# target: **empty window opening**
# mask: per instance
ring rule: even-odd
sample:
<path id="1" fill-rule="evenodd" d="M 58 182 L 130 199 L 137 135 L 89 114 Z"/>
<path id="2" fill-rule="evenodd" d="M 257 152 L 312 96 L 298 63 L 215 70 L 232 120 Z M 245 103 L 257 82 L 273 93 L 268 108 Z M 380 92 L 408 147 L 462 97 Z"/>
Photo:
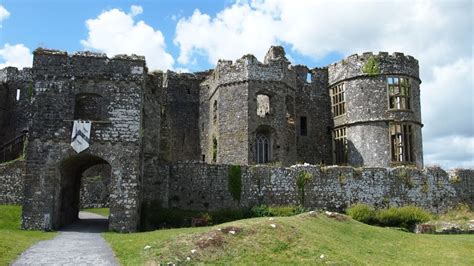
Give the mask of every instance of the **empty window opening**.
<path id="1" fill-rule="evenodd" d="M 97 94 L 87 93 L 76 94 L 75 104 L 74 119 L 86 120 L 93 121 L 102 121 L 106 120 L 106 106 L 105 99 L 101 96 Z"/>
<path id="2" fill-rule="evenodd" d="M 345 92 L 344 83 L 342 83 L 332 87 L 330 90 L 331 95 L 332 111 L 333 117 L 336 117 L 342 115 L 346 113 L 345 98 Z"/>
<path id="3" fill-rule="evenodd" d="M 403 109 L 407 110 L 411 109 L 410 102 L 410 98 L 411 84 L 410 79 L 403 77 L 388 77 L 387 80 L 389 95 L 389 109 Z"/>
<path id="4" fill-rule="evenodd" d="M 346 127 L 342 127 L 344 128 L 335 129 L 333 132 L 333 146 L 334 158 L 334 162 L 336 165 L 340 165 L 347 164 L 348 160 L 348 149 L 346 133 Z"/>
<path id="5" fill-rule="evenodd" d="M 302 136 L 306 136 L 307 134 L 307 117 L 302 116 L 301 118 L 300 116 L 300 135 Z"/>
<path id="6" fill-rule="evenodd" d="M 217 121 L 217 116 L 218 104 L 216 99 L 213 104 L 213 122 L 216 123 Z"/>
<path id="7" fill-rule="evenodd" d="M 270 140 L 266 135 L 262 134 L 257 134 L 256 139 L 256 161 L 258 164 L 262 164 L 267 163 L 270 161 Z"/>
<path id="8" fill-rule="evenodd" d="M 312 81 L 312 75 L 309 71 L 306 76 L 306 82 L 311 83 Z"/>
<path id="9" fill-rule="evenodd" d="M 286 108 L 286 114 L 287 122 L 291 124 L 294 124 L 294 102 L 293 97 L 290 96 L 286 96 L 285 100 Z"/>
<path id="10" fill-rule="evenodd" d="M 391 123 L 390 126 L 391 153 L 392 161 L 395 162 L 413 162 L 414 160 L 413 152 L 413 148 L 412 126 L 408 124 L 398 123 Z"/>
<path id="11" fill-rule="evenodd" d="M 266 115 L 270 114 L 270 99 L 268 95 L 262 94 L 258 94 L 257 97 L 257 115 L 261 117 L 265 117 Z"/>
<path id="12" fill-rule="evenodd" d="M 205 156 L 206 155 L 202 154 L 202 162 L 205 162 Z"/>
<path id="13" fill-rule="evenodd" d="M 17 89 L 16 92 L 16 101 L 19 101 L 20 99 L 20 91 L 21 93 L 20 89 Z"/>

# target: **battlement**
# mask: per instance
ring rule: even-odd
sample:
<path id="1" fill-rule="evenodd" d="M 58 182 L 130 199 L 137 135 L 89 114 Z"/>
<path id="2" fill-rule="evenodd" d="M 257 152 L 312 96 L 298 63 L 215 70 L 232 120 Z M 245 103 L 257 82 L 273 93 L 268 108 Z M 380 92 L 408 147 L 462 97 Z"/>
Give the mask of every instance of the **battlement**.
<path id="1" fill-rule="evenodd" d="M 209 77 L 208 82 L 216 86 L 247 81 L 252 80 L 256 80 L 266 82 L 283 82 L 292 88 L 296 77 L 294 70 L 290 67 L 290 63 L 285 56 L 284 50 L 280 47 L 272 47 L 267 54 L 263 63 L 258 60 L 253 54 L 247 54 L 233 62 L 229 60 L 219 60 L 213 72 Z"/>
<path id="2" fill-rule="evenodd" d="M 70 77 L 97 76 L 101 75 L 118 77 L 142 76 L 146 69 L 145 57 L 136 55 L 117 55 L 109 59 L 106 54 L 87 51 L 80 51 L 69 55 L 66 51 L 38 48 L 33 53 L 34 57 L 33 62 L 33 68 L 36 74 L 41 75 L 50 75 Z"/>
<path id="3" fill-rule="evenodd" d="M 381 74 L 384 75 L 388 74 L 407 75 L 419 79 L 419 69 L 418 60 L 413 57 L 413 56 L 398 52 L 390 54 L 387 52 L 380 52 L 377 54 L 370 52 L 363 52 L 365 53 L 351 55 L 344 59 L 328 66 L 329 76 L 329 83 L 330 85 L 346 79 L 354 78 L 360 76 L 372 76 Z"/>
<path id="4" fill-rule="evenodd" d="M 21 70 L 15 67 L 7 67 L 3 69 L 0 69 L 0 82 L 11 82 L 20 81 L 20 82 L 33 80 L 32 79 L 32 69 L 30 68 L 24 68 Z"/>

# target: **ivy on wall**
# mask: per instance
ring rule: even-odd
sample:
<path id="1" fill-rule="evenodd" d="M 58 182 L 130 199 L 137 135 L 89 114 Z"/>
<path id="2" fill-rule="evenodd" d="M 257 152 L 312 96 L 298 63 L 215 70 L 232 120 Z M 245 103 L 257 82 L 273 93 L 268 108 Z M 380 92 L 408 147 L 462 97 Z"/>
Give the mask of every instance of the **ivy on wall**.
<path id="1" fill-rule="evenodd" d="M 298 189 L 300 193 L 300 197 L 301 205 L 305 206 L 304 205 L 305 201 L 305 186 L 313 177 L 313 176 L 310 172 L 306 171 L 302 171 L 298 173 L 296 182 L 297 184 Z"/>
<path id="2" fill-rule="evenodd" d="M 233 165 L 229 167 L 228 174 L 228 182 L 229 190 L 234 200 L 236 200 L 240 202 L 241 197 L 242 185 L 242 175 L 241 166 L 239 165 Z"/>

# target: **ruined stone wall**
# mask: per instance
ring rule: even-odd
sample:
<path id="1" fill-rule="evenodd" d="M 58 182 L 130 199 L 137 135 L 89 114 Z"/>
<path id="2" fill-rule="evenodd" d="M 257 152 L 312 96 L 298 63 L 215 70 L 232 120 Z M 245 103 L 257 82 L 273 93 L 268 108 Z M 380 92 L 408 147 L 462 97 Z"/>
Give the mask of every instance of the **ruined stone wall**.
<path id="1" fill-rule="evenodd" d="M 456 169 L 449 172 L 450 180 L 457 192 L 462 202 L 467 203 L 471 209 L 474 209 L 474 169 Z"/>
<path id="2" fill-rule="evenodd" d="M 423 167 L 423 162 L 421 128 L 420 85 L 418 61 L 412 57 L 397 53 L 390 55 L 381 51 L 379 54 L 365 53 L 361 55 L 353 55 L 328 67 L 329 81 L 329 87 L 343 83 L 345 88 L 346 114 L 334 118 L 334 128 L 347 126 L 347 137 L 349 149 L 348 164 L 355 166 L 383 166 L 387 167 L 392 165 L 390 150 L 389 122 L 406 122 L 412 124 L 413 130 L 413 151 L 415 158 L 414 164 L 418 167 Z M 411 82 L 410 110 L 390 110 L 387 80 L 389 76 L 403 77 L 410 78 Z M 375 63 L 376 69 L 373 73 L 369 73 L 365 70 L 370 62 Z"/>
<path id="3" fill-rule="evenodd" d="M 201 160 L 199 122 L 200 84 L 204 78 L 200 73 L 195 74 L 183 73 L 181 74 L 169 71 L 163 74 L 163 100 L 161 116 L 162 122 L 162 135 L 161 137 L 163 158 L 168 161 L 172 161 Z"/>
<path id="4" fill-rule="evenodd" d="M 315 164 L 324 164 L 328 165 L 332 164 L 332 154 L 331 131 L 333 123 L 331 114 L 329 94 L 327 88 L 327 69 L 323 68 L 310 70 L 304 66 L 295 66 L 294 68 L 297 73 L 296 110 L 295 122 L 296 126 L 297 146 L 297 158 L 295 162 Z M 307 126 L 306 135 L 302 134 L 301 123 L 302 117 L 306 117 L 306 124 Z M 311 80 L 307 80 L 307 74 L 311 74 Z"/>
<path id="5" fill-rule="evenodd" d="M 112 167 L 110 198 L 110 229 L 117 231 L 136 231 L 139 219 L 141 168 L 141 135 L 144 76 L 146 72 L 144 58 L 135 56 L 118 56 L 109 59 L 105 55 L 83 52 L 72 55 L 59 51 L 37 49 L 34 53 L 33 71 L 34 75 L 34 87 L 31 124 L 27 152 L 25 202 L 23 210 L 23 229 L 48 229 L 55 228 L 72 221 L 77 213 L 79 196 L 78 175 L 96 164 L 108 163 Z M 99 121 L 92 121 L 90 148 L 78 155 L 70 146 L 76 95 L 81 93 L 100 95 L 106 107 L 106 116 Z"/>
<path id="6" fill-rule="evenodd" d="M 5 143 L 15 138 L 28 129 L 28 121 L 31 114 L 30 109 L 30 104 L 32 89 L 32 71 L 29 67 L 22 70 L 12 67 L 8 67 L 0 70 L 0 146 Z M 20 93 L 17 100 L 17 89 Z"/>
<path id="7" fill-rule="evenodd" d="M 25 160 L 16 160 L 6 163 L 0 164 L 0 204 L 22 204 L 23 200 L 23 188 L 24 184 L 23 179 L 25 172 Z"/>
<path id="8" fill-rule="evenodd" d="M 341 167 L 334 166 L 324 167 L 309 165 L 299 165 L 286 168 L 265 166 L 242 166 L 242 190 L 240 203 L 233 199 L 228 188 L 228 165 L 210 165 L 199 163 L 179 163 L 168 166 L 168 176 L 161 175 L 160 179 L 166 179 L 168 183 L 168 200 L 162 195 L 156 195 L 162 207 L 170 207 L 188 210 L 209 211 L 230 208 L 243 208 L 250 207 L 260 204 L 301 204 L 301 192 L 296 183 L 298 175 L 304 171 L 310 173 L 312 178 L 305 186 L 305 199 L 304 206 L 312 208 L 321 208 L 342 211 L 347 207 L 356 203 L 365 203 L 378 208 L 392 206 L 415 205 L 434 212 L 444 212 L 463 202 L 472 205 L 473 192 L 472 187 L 466 188 L 464 184 L 472 184 L 474 180 L 474 172 L 470 170 L 461 170 L 458 174 L 461 178 L 459 183 L 450 179 L 448 173 L 439 168 L 428 168 L 422 169 L 401 167 L 393 168 L 363 168 Z M 153 195 L 149 195 L 148 200 L 153 201 Z"/>

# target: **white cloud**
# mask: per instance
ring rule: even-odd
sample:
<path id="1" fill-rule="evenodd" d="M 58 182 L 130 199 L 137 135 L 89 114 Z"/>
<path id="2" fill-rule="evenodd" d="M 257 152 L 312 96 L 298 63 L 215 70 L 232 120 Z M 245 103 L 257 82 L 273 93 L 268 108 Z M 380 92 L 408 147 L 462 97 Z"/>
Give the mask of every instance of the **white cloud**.
<path id="1" fill-rule="evenodd" d="M 2 5 L 0 5 L 0 29 L 2 26 L 2 21 L 8 18 L 10 15 L 9 11 Z"/>
<path id="2" fill-rule="evenodd" d="M 174 62 L 173 58 L 165 49 L 165 42 L 163 34 L 159 30 L 155 30 L 143 21 L 134 22 L 134 17 L 144 11 L 140 6 L 131 6 L 131 14 L 127 14 L 120 10 L 116 9 L 105 11 L 96 18 L 87 20 L 86 25 L 88 29 L 88 35 L 87 40 L 81 40 L 81 44 L 87 49 L 91 49 L 104 52 L 111 56 L 118 54 L 133 54 L 145 55 L 147 64 L 151 69 L 172 69 Z"/>
<path id="3" fill-rule="evenodd" d="M 143 13 L 143 8 L 141 6 L 133 5 L 132 5 L 130 9 L 131 13 L 130 12 L 131 16 L 136 16 Z"/>
<path id="4" fill-rule="evenodd" d="M 473 4 L 471 0 L 437 1 L 422 0 L 406 1 L 379 1 L 375 0 L 357 1 L 336 0 L 326 1 L 303 0 L 297 1 L 273 0 L 239 1 L 212 16 L 196 11 L 189 17 L 182 18 L 178 21 L 174 43 L 180 47 L 179 63 L 186 64 L 193 61 L 199 55 L 206 55 L 211 64 L 215 64 L 218 59 L 236 59 L 247 53 L 253 53 L 261 60 L 269 46 L 273 44 L 283 44 L 294 52 L 317 59 L 334 52 L 348 55 L 365 51 L 399 51 L 415 56 L 420 62 L 423 115 L 425 125 L 424 132 L 424 144 L 426 148 L 441 138 L 446 146 L 444 161 L 452 166 L 456 166 L 452 151 L 458 146 L 449 144 L 448 140 L 456 137 L 469 140 L 474 137 L 472 110 L 474 100 L 472 78 L 472 63 Z M 426 163 L 435 163 L 440 157 L 435 155 L 434 150 L 427 148 L 425 152 Z M 464 162 L 472 163 L 472 156 L 464 152 Z"/>
<path id="5" fill-rule="evenodd" d="M 0 57 L 4 62 L 0 64 L 0 69 L 10 66 L 17 67 L 17 68 L 30 67 L 32 66 L 33 57 L 31 53 L 29 48 L 28 48 L 22 44 L 11 45 L 7 43 L 0 49 Z"/>

